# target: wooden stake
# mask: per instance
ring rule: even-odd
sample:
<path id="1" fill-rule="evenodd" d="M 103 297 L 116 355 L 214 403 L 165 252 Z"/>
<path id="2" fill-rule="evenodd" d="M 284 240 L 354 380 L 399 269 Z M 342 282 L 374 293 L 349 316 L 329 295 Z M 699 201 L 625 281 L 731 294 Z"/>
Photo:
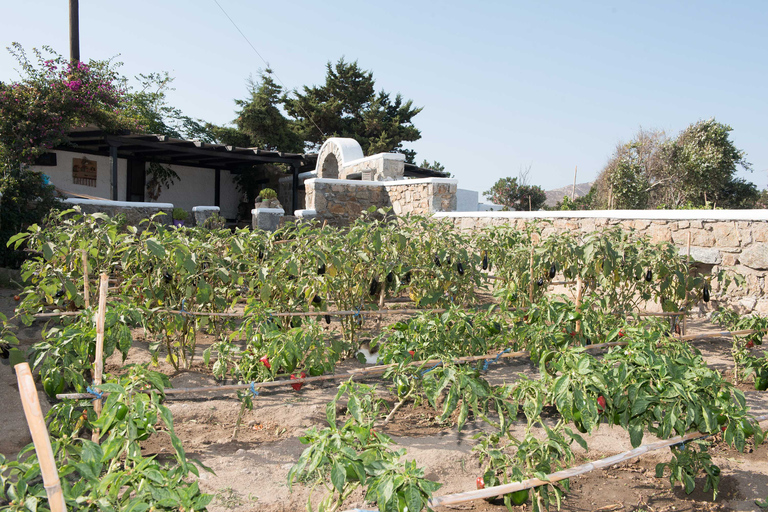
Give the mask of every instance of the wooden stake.
<path id="1" fill-rule="evenodd" d="M 85 307 L 87 310 L 90 306 L 90 296 L 89 277 L 87 255 L 87 251 L 82 249 L 82 262 L 83 266 L 84 286 L 84 293 Z"/>
<path id="2" fill-rule="evenodd" d="M 28 362 L 16 364 L 15 368 L 22 404 L 39 462 L 41 472 L 45 489 L 47 493 L 51 512 L 66 512 L 66 505 L 63 494 L 48 433 L 40 406 L 39 399 Z"/>
<path id="3" fill-rule="evenodd" d="M 686 309 L 688 306 L 689 294 L 688 287 L 688 283 L 690 271 L 690 263 L 691 241 L 692 236 L 690 231 L 688 231 L 687 238 L 687 252 L 686 267 L 685 286 L 686 290 L 685 295 L 685 302 L 684 302 Z M 687 318 L 685 315 L 683 318 L 682 335 L 686 335 L 687 323 Z"/>
<path id="4" fill-rule="evenodd" d="M 669 439 L 647 444 L 625 452 L 596 461 L 550 474 L 543 480 L 533 478 L 517 482 L 470 491 L 441 496 L 432 498 L 429 502 L 430 507 L 451 505 L 486 498 L 491 498 L 501 495 L 552 483 L 577 476 L 598 469 L 603 469 L 624 461 L 636 458 L 648 452 L 664 448 L 696 439 L 710 437 L 710 434 L 702 434 L 698 432 L 693 432 L 682 436 L 678 436 Z M 768 420 L 768 414 L 754 419 L 759 422 Z"/>
<path id="5" fill-rule="evenodd" d="M 100 283 L 98 309 L 98 313 L 96 327 L 96 345 L 94 361 L 94 365 L 93 386 L 95 387 L 102 384 L 103 362 L 104 328 L 105 324 L 106 306 L 108 282 L 108 276 L 102 272 L 100 279 Z M 97 418 L 100 416 L 103 404 L 101 399 L 96 399 L 93 403 Z M 100 437 L 100 433 L 99 429 L 95 429 L 92 434 L 92 441 L 98 444 Z"/>
<path id="6" fill-rule="evenodd" d="M 576 310 L 577 314 L 581 312 L 581 306 L 583 290 L 583 283 L 581 277 L 577 275 L 577 285 L 575 305 Z M 576 323 L 575 332 L 580 334 L 581 326 L 581 321 L 577 319 Z"/>
<path id="7" fill-rule="evenodd" d="M 529 263 L 529 302 L 531 305 L 533 304 L 534 290 L 533 262 L 534 254 L 534 248 L 532 247 L 531 249 Z"/>

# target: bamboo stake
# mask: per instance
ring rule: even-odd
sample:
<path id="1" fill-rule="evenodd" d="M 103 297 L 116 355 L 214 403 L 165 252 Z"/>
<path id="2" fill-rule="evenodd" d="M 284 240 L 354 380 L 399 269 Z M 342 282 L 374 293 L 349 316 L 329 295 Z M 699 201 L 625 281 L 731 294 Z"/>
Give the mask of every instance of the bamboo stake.
<path id="1" fill-rule="evenodd" d="M 534 287 L 533 266 L 534 250 L 533 246 L 531 249 L 529 263 L 529 303 L 533 305 Z"/>
<path id="2" fill-rule="evenodd" d="M 686 290 L 685 295 L 685 300 L 684 304 L 688 305 L 689 292 L 688 289 L 688 283 L 690 271 L 690 263 L 691 241 L 691 232 L 689 231 L 687 235 L 687 250 L 686 267 L 685 286 Z M 687 317 L 684 316 L 683 319 L 682 335 L 686 335 L 687 323 Z"/>
<path id="3" fill-rule="evenodd" d="M 94 362 L 94 368 L 93 383 L 94 387 L 102 385 L 103 361 L 104 329 L 105 324 L 106 306 L 108 282 L 108 276 L 102 272 L 100 279 L 100 283 L 97 320 L 96 325 L 96 344 Z M 101 399 L 96 399 L 93 403 L 94 408 L 97 418 L 101 415 L 103 403 Z M 98 444 L 100 437 L 100 429 L 95 429 L 92 434 L 92 441 Z"/>
<path id="4" fill-rule="evenodd" d="M 51 512 L 66 512 L 66 506 L 50 440 L 40 406 L 39 399 L 28 362 L 16 364 L 15 368 L 22 404 L 39 462 L 44 485 L 47 494 Z"/>
<path id="5" fill-rule="evenodd" d="M 87 251 L 82 249 L 82 258 L 84 281 L 84 292 L 85 308 L 88 309 L 90 308 L 90 293 L 89 278 L 87 256 Z"/>
<path id="6" fill-rule="evenodd" d="M 581 312 L 581 306 L 583 290 L 583 283 L 581 277 L 577 275 L 577 288 L 576 293 L 575 306 L 577 314 Z M 581 329 L 581 321 L 577 319 L 575 330 L 576 333 L 580 333 Z"/>
<path id="7" fill-rule="evenodd" d="M 478 499 L 491 498 L 501 495 L 552 483 L 570 478 L 598 469 L 603 469 L 624 461 L 636 458 L 646 453 L 689 441 L 702 438 L 710 437 L 712 434 L 702 434 L 698 432 L 692 432 L 688 434 L 647 444 L 628 451 L 596 461 L 553 473 L 547 476 L 545 480 L 534 478 L 512 483 L 477 490 L 451 494 L 430 499 L 430 507 L 452 505 Z M 768 420 L 768 414 L 755 418 L 758 423 Z"/>

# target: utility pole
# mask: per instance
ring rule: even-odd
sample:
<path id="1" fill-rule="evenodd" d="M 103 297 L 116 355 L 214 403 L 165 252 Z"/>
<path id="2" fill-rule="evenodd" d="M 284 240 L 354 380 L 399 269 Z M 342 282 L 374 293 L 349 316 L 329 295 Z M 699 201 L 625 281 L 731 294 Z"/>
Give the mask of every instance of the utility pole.
<path id="1" fill-rule="evenodd" d="M 69 0 L 69 18 L 70 40 L 70 61 L 74 63 L 80 61 L 79 32 L 79 0 Z"/>

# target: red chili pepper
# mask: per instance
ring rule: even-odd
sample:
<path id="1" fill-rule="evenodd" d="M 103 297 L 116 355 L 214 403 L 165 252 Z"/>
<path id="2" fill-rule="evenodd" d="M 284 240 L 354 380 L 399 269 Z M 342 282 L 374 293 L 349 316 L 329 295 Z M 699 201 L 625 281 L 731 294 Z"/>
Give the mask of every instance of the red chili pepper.
<path id="1" fill-rule="evenodd" d="M 485 485 L 484 486 L 484 481 L 483 477 L 477 477 L 476 482 L 477 489 L 484 489 Z"/>
<path id="2" fill-rule="evenodd" d="M 408 353 L 412 356 L 410 357 L 415 357 L 415 351 L 413 350 L 409 350 Z"/>
<path id="3" fill-rule="evenodd" d="M 290 379 L 292 380 L 302 378 L 300 379 L 306 378 L 306 376 L 305 372 L 301 372 L 299 377 L 298 378 L 295 374 L 291 374 Z M 291 385 L 295 391 L 300 391 L 303 385 L 303 383 L 296 383 Z"/>
<path id="4" fill-rule="evenodd" d="M 271 365 L 270 364 L 267 356 L 264 356 L 260 358 L 260 362 L 264 364 L 267 369 L 271 369 Z"/>
<path id="5" fill-rule="evenodd" d="M 625 335 L 623 331 L 619 331 L 618 336 L 620 338 L 624 336 Z"/>
<path id="6" fill-rule="evenodd" d="M 750 349 L 754 347 L 754 341 L 750 340 L 751 341 L 747 342 L 746 347 Z"/>

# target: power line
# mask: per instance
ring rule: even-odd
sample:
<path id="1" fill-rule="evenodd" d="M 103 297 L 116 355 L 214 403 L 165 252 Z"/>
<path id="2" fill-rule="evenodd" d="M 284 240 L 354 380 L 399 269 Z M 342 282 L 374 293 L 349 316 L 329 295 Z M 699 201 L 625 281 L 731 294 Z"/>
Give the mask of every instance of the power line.
<path id="1" fill-rule="evenodd" d="M 250 41 L 217 0 L 213 0 L 220 9 L 252 49 L 264 63 L 265 65 L 271 72 L 282 86 L 285 89 L 295 93 L 295 89 L 289 89 L 276 73 L 271 68 L 269 64 Z M 314 120 L 310 114 L 304 109 L 300 102 L 296 103 L 307 118 L 308 118 L 321 134 L 324 140 L 326 135 Z"/>

